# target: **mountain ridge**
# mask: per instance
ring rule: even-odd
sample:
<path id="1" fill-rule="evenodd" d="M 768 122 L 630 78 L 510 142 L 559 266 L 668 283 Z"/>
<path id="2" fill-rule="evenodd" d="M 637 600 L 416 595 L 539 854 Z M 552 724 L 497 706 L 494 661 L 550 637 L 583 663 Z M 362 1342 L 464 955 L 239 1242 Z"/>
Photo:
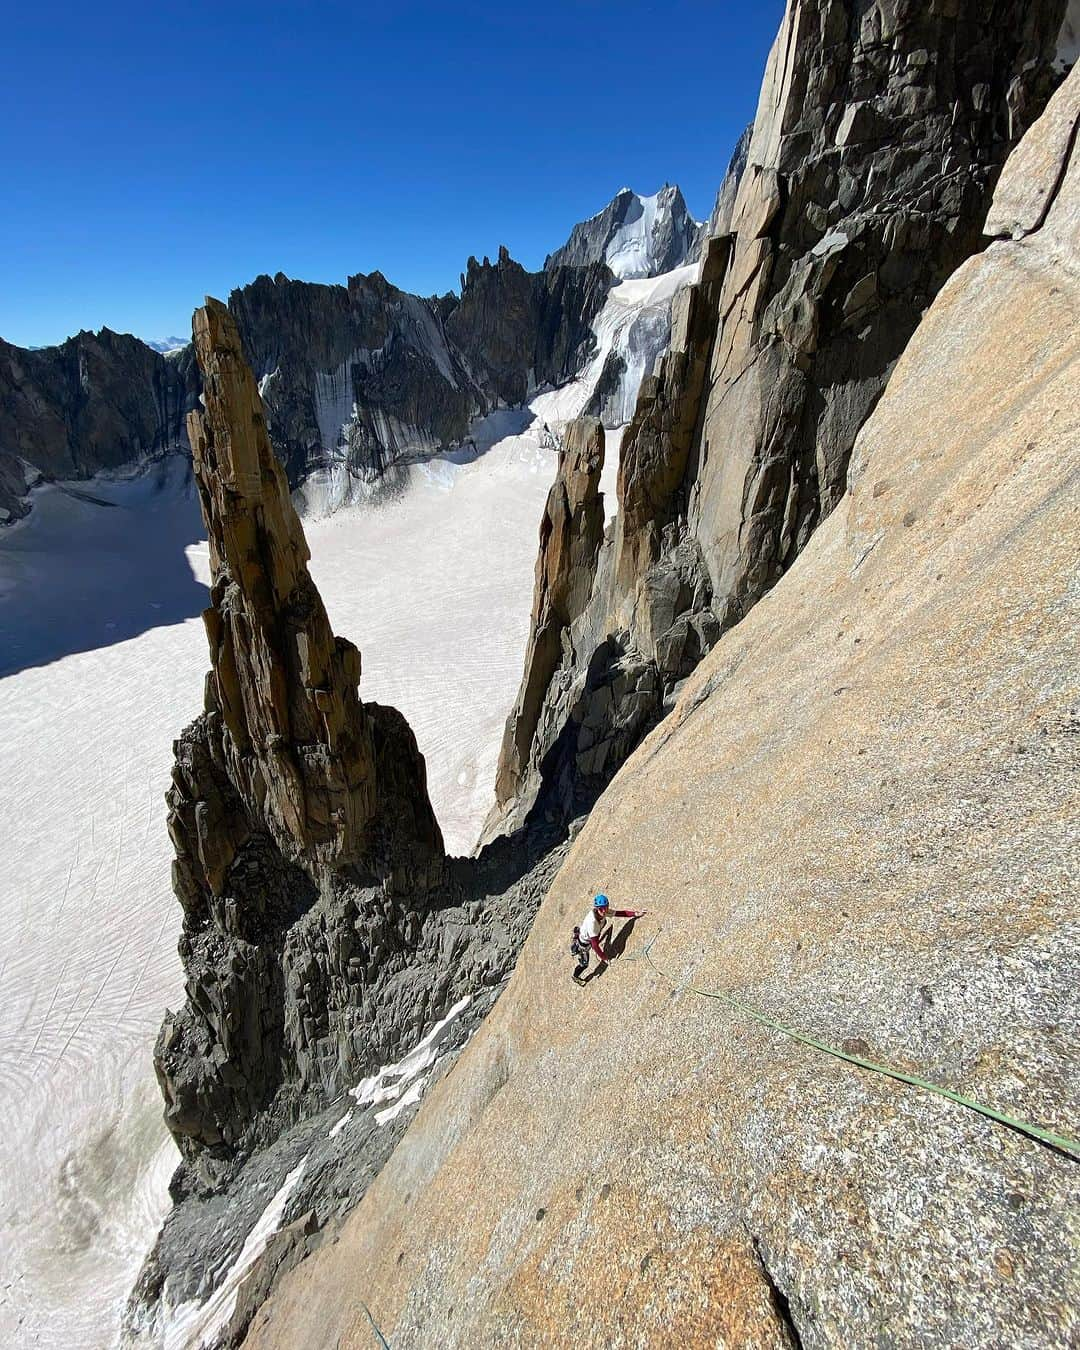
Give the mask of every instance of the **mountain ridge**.
<path id="1" fill-rule="evenodd" d="M 545 258 L 544 271 L 565 265 L 582 266 L 597 262 L 605 262 L 620 279 L 650 277 L 670 271 L 688 261 L 696 260 L 707 224 L 692 219 L 679 186 L 666 184 L 657 193 L 645 197 L 626 187 L 622 188 L 602 210 L 574 226 L 566 243 Z"/>
<path id="2" fill-rule="evenodd" d="M 459 292 L 424 298 L 399 289 L 377 270 L 336 283 L 315 283 L 264 273 L 229 293 L 249 360 L 261 380 L 274 443 L 295 491 L 313 477 L 321 479 L 306 492 L 311 505 L 340 505 L 354 494 L 393 490 L 399 481 L 394 463 L 411 455 L 443 452 L 465 441 L 470 420 L 509 404 L 517 406 L 536 387 L 569 381 L 587 364 L 594 340 L 590 327 L 616 277 L 601 259 L 560 267 L 549 258 L 543 269 L 529 274 L 502 247 L 495 263 L 469 258 Z M 58 346 L 22 349 L 0 341 L 0 524 L 20 519 L 29 510 L 27 495 L 34 482 L 66 475 L 80 480 L 157 454 L 188 451 L 183 419 L 198 400 L 198 367 L 181 339 L 148 341 L 104 329 L 79 333 Z M 660 218 L 669 220 L 665 259 L 685 260 L 685 205 L 676 187 Z M 79 370 L 76 387 L 67 371 L 74 365 Z M 44 424 L 50 426 L 48 445 L 42 442 Z"/>

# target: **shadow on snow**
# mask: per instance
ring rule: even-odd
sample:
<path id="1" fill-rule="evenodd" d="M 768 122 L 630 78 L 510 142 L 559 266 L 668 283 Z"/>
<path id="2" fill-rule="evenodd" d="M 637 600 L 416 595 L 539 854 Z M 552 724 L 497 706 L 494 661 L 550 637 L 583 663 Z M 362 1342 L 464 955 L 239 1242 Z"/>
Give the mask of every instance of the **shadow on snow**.
<path id="1" fill-rule="evenodd" d="M 206 540 L 189 458 L 174 455 L 128 481 L 52 484 L 35 492 L 33 509 L 27 519 L 0 531 L 0 677 L 131 639 L 155 627 L 172 625 L 199 615 L 209 602 L 208 588 L 194 576 L 185 548 Z"/>

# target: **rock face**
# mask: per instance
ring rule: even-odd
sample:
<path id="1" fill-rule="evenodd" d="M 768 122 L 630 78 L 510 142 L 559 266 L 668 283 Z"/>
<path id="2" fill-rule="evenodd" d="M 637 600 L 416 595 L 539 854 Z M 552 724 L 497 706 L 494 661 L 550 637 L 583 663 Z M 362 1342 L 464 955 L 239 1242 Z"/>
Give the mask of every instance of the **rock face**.
<path id="1" fill-rule="evenodd" d="M 603 262 L 580 267 L 560 267 L 533 274 L 526 272 L 502 247 L 495 264 L 470 257 L 462 282 L 461 298 L 446 317 L 446 331 L 474 373 L 490 406 L 512 406 L 520 403 L 541 384 L 561 384 L 576 375 L 592 352 L 594 339 L 591 326 L 615 279 Z"/>
<path id="2" fill-rule="evenodd" d="M 1058 2 L 986 6 L 877 4 L 856 16 L 830 1 L 791 5 L 772 55 L 732 223 L 736 238 L 721 306 L 725 319 L 712 356 L 709 393 L 697 446 L 696 499 L 688 511 L 722 604 L 739 616 L 777 579 L 842 492 L 851 446 L 924 309 L 957 265 L 978 248 L 992 188 L 1005 156 L 1042 109 L 1057 79 L 1053 66 L 1065 5 Z"/>
<path id="3" fill-rule="evenodd" d="M 371 490 L 406 455 L 433 451 L 465 438 L 470 418 L 483 410 L 483 395 L 446 335 L 441 318 L 430 302 L 396 289 L 378 273 L 350 277 L 347 286 L 319 285 L 266 275 L 232 293 L 228 302 L 243 342 L 244 353 L 259 383 L 273 442 L 294 489 L 305 485 L 312 504 L 334 505 L 358 491 Z"/>
<path id="4" fill-rule="evenodd" d="M 184 418 L 198 397 L 198 375 L 192 353 L 183 351 L 167 359 L 133 337 L 103 329 L 97 334 L 83 332 L 57 347 L 28 351 L 0 341 L 0 523 L 21 517 L 29 509 L 25 500 L 28 488 L 42 477 L 84 478 L 105 470 L 124 468 L 173 450 L 186 449 Z"/>
<path id="5" fill-rule="evenodd" d="M 703 233 L 703 225 L 691 218 L 679 186 L 666 185 L 653 196 L 643 197 L 624 187 L 601 212 L 574 227 L 567 242 L 545 259 L 545 272 L 566 266 L 578 268 L 604 262 L 619 279 L 651 277 L 673 270 L 693 258 Z"/>
<path id="6" fill-rule="evenodd" d="M 174 888 L 185 913 L 180 948 L 188 997 L 182 1010 L 166 1014 L 154 1054 L 167 1120 L 182 1156 L 171 1190 L 176 1202 L 147 1264 L 129 1316 L 133 1334 L 158 1330 L 169 1309 L 211 1293 L 285 1175 L 307 1158 L 286 1222 L 303 1221 L 292 1259 L 322 1241 L 362 1194 L 408 1117 L 386 1133 L 371 1101 L 356 1113 L 347 1157 L 328 1143 L 324 1113 L 366 1074 L 403 1058 L 427 1028 L 464 1000 L 471 1005 L 452 1050 L 490 1007 L 561 855 L 562 836 L 542 829 L 500 842 L 475 860 L 448 860 L 427 793 L 423 757 L 399 712 L 359 700 L 360 653 L 333 632 L 307 569 L 308 549 L 231 311 L 210 299 L 192 325 L 206 404 L 189 422 L 195 473 L 210 544 L 212 606 L 204 614 L 212 665 L 206 681 L 205 711 L 176 741 L 168 824 L 175 848 Z M 581 447 L 586 477 L 596 455 Z"/>
<path id="7" fill-rule="evenodd" d="M 708 241 L 698 286 L 679 298 L 670 349 L 655 377 L 643 380 L 635 413 L 622 441 L 617 530 L 597 568 L 591 613 L 595 642 L 578 646 L 575 664 L 556 673 L 536 724 L 543 732 L 526 757 L 538 770 L 557 744 L 560 756 L 550 765 L 547 810 L 570 816 L 582 802 L 571 760 L 595 767 L 594 741 L 584 746 L 574 727 L 601 720 L 602 733 L 618 729 L 617 741 L 603 757 L 608 777 L 635 742 L 620 729 L 635 724 L 638 737 L 652 723 L 640 714 L 642 691 L 654 686 L 656 716 L 721 632 L 742 618 L 793 562 L 842 493 L 852 446 L 926 306 L 960 263 L 979 248 L 993 184 L 1010 148 L 1041 111 L 1059 78 L 1056 60 L 1065 0 L 985 5 L 877 3 L 857 8 L 836 0 L 791 0 L 767 68 L 760 104 L 735 194 L 722 192 L 717 221 L 731 230 Z M 615 664 L 635 674 L 621 684 L 628 707 L 609 706 L 613 684 L 603 673 Z M 505 816 L 519 821 L 537 784 Z M 604 707 L 590 709 L 590 686 Z"/>
<path id="8" fill-rule="evenodd" d="M 747 164 L 755 124 L 750 123 L 739 138 L 718 192 L 710 218 L 705 238 L 729 235 L 732 231 L 732 218 L 739 187 Z"/>
<path id="9" fill-rule="evenodd" d="M 519 795 L 545 692 L 562 659 L 564 643 L 572 641 L 573 626 L 591 597 L 597 557 L 604 534 L 604 506 L 599 490 L 605 443 L 603 424 L 596 418 L 583 418 L 571 423 L 560 451 L 556 480 L 548 496 L 541 524 L 530 637 L 525 662 L 526 674 L 505 731 L 496 784 L 496 800 L 501 807 Z"/>
<path id="10" fill-rule="evenodd" d="M 1076 1343 L 1075 1266 L 1080 1178 L 1075 1161 L 968 1109 L 799 1045 L 696 990 L 717 990 L 849 1053 L 896 1066 L 1045 1127 L 1076 1136 L 1077 919 L 1073 876 L 1080 740 L 1080 654 L 1075 542 L 1080 515 L 1080 286 L 1075 265 L 1080 203 L 1076 72 L 1003 177 L 992 219 L 1004 238 L 961 266 L 930 307 L 856 443 L 847 494 L 765 600 L 721 639 L 684 688 L 673 715 L 642 744 L 595 808 L 544 903 L 506 993 L 418 1115 L 335 1244 L 295 1268 L 251 1325 L 248 1347 L 368 1346 L 373 1322 L 394 1347 L 506 1344 L 828 1346 L 1069 1346 Z M 602 979 L 574 989 L 563 942 L 597 884 L 621 904 L 649 908 Z"/>
<path id="11" fill-rule="evenodd" d="M 518 405 L 539 385 L 564 383 L 579 373 L 594 351 L 592 324 L 615 280 L 603 263 L 528 273 L 502 249 L 495 265 L 470 259 L 460 296 L 424 299 L 397 289 L 378 272 L 350 277 L 346 286 L 319 285 L 263 275 L 228 298 L 246 360 L 256 374 L 271 441 L 302 508 L 324 513 L 354 498 L 399 487 L 402 461 L 446 449 L 466 439 L 471 420 L 498 407 Z M 82 334 L 60 347 L 28 351 L 0 343 L 0 508 L 10 520 L 25 513 L 27 486 L 40 476 L 86 478 L 104 469 L 130 466 L 151 455 L 186 448 L 183 419 L 199 398 L 199 372 L 190 348 L 165 357 L 140 340 L 104 330 L 98 335 Z"/>
<path id="12" fill-rule="evenodd" d="M 272 439 L 303 505 L 316 509 L 333 508 L 357 494 L 396 485 L 397 464 L 415 455 L 432 453 L 466 439 L 470 420 L 497 407 L 520 404 L 538 383 L 561 383 L 574 376 L 590 356 L 593 340 L 590 324 L 613 281 L 605 268 L 529 274 L 502 249 L 495 265 L 470 259 L 460 295 L 428 300 L 397 290 L 378 273 L 350 278 L 347 287 L 316 285 L 266 276 L 232 294 L 229 303 L 264 400 Z"/>

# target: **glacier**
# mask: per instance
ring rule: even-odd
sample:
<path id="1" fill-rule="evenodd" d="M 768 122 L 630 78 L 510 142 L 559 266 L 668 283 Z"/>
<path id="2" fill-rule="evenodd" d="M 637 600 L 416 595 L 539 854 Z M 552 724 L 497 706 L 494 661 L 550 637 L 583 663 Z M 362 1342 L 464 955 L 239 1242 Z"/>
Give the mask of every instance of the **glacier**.
<path id="1" fill-rule="evenodd" d="M 200 612 L 206 606 L 210 564 L 189 461 L 174 455 L 131 477 L 39 486 L 31 516 L 0 533 L 0 733 L 7 761 L 0 783 L 0 861 L 5 877 L 0 991 L 0 1126 L 6 1149 L 0 1185 L 0 1341 L 58 1347 L 115 1345 L 124 1301 L 168 1205 L 167 1183 L 178 1157 L 163 1124 L 151 1052 L 165 1006 L 183 998 L 176 944 L 182 915 L 168 881 L 172 854 L 164 819 L 174 736 L 198 712 L 208 659 Z M 311 569 L 335 630 L 357 642 L 365 658 L 361 697 L 397 706 L 407 716 L 427 761 L 429 791 L 450 851 L 470 852 L 490 805 L 503 723 L 516 695 L 528 630 L 539 520 L 554 473 L 558 437 L 568 421 L 597 405 L 609 427 L 602 487 L 609 521 L 614 513 L 619 444 L 641 380 L 666 344 L 673 298 L 697 271 L 691 264 L 655 277 L 630 278 L 613 288 L 593 324 L 596 351 L 578 378 L 558 388 L 537 390 L 524 408 L 499 411 L 474 423 L 467 444 L 447 454 L 416 453 L 395 468 L 393 492 L 357 503 L 345 468 L 308 482 L 298 498 L 312 554 Z M 325 404 L 347 421 L 352 412 L 328 385 Z"/>
<path id="2" fill-rule="evenodd" d="M 168 1204 L 167 1183 L 178 1157 L 165 1127 L 150 1054 L 164 1007 L 183 998 L 176 944 L 182 915 L 169 886 L 170 846 L 163 816 L 175 735 L 198 712 L 208 659 L 200 612 L 206 602 L 209 562 L 187 461 L 177 457 L 137 480 L 48 487 L 27 519 L 0 536 L 0 624 L 8 673 L 0 681 L 0 741 L 6 749 L 0 784 L 0 859 L 4 874 L 0 1017 L 0 1130 L 5 1152 L 0 1185 L 0 1344 L 114 1346 L 121 1308 Z M 314 574 L 336 631 L 354 638 L 365 655 L 362 697 L 395 704 L 407 715 L 427 760 L 429 789 L 450 849 L 469 851 L 489 806 L 502 725 L 516 692 L 528 626 L 538 524 L 556 461 L 530 411 L 499 413 L 474 429 L 478 452 L 466 462 L 440 460 L 409 466 L 406 490 L 386 505 L 348 508 L 307 526 Z M 21 634 L 21 658 L 9 653 Z"/>
<path id="3" fill-rule="evenodd" d="M 667 347 L 670 335 L 672 305 L 677 292 L 694 281 L 700 266 L 693 262 L 654 277 L 625 280 L 612 289 L 592 325 L 595 339 L 594 355 L 576 379 L 558 388 L 541 390 L 531 398 L 529 406 L 537 417 L 556 431 L 587 411 L 594 411 L 609 429 L 625 425 L 631 418 L 642 378 L 652 373 L 657 360 Z M 603 393 L 602 379 L 614 357 L 620 370 L 614 387 Z"/>

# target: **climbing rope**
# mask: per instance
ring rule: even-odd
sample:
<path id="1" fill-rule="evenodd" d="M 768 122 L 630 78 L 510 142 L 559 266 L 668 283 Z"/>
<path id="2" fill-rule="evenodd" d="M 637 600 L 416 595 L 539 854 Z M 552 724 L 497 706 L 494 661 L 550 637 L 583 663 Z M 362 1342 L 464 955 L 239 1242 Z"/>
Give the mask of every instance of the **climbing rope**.
<path id="1" fill-rule="evenodd" d="M 739 1012 L 776 1032 L 826 1054 L 865 1070 L 894 1079 L 937 1095 L 1017 1131 L 1032 1139 L 1065 1155 L 1080 1162 L 1080 1141 L 1056 1133 L 985 1105 L 952 1090 L 889 1066 L 877 1063 L 830 1045 L 814 1037 L 782 1024 L 722 991 L 702 989 L 687 981 L 682 981 L 658 966 L 650 951 L 663 929 L 659 929 L 649 941 L 640 956 L 624 958 L 628 960 L 644 959 L 659 976 L 678 990 L 723 1002 Z"/>
<path id="2" fill-rule="evenodd" d="M 366 1314 L 372 1329 L 381 1347 L 385 1350 L 390 1350 L 390 1346 L 375 1321 L 366 1303 L 360 1300 L 361 1306 Z"/>

